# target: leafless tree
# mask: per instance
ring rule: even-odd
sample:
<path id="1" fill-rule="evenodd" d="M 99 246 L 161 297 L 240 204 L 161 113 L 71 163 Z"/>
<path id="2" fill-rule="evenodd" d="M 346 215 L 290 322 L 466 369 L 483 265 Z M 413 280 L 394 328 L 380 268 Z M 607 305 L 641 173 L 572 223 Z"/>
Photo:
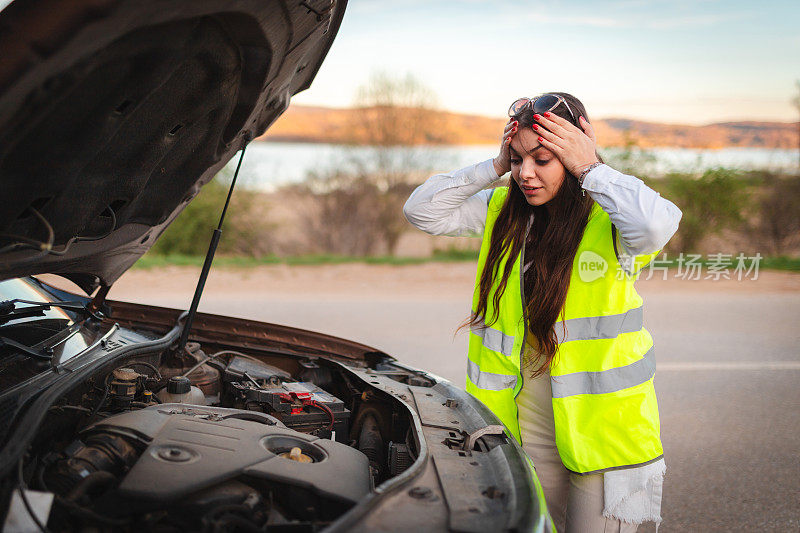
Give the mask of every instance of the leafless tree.
<path id="1" fill-rule="evenodd" d="M 376 230 L 380 213 L 381 195 L 376 186 L 363 176 L 338 172 L 322 176 L 309 176 L 304 183 L 294 187 L 295 191 L 313 198 L 313 210 L 301 219 L 309 241 L 309 248 L 315 251 L 340 255 L 361 256 L 373 253 L 380 240 L 380 235 Z"/>
<path id="2" fill-rule="evenodd" d="M 321 244 L 327 243 L 325 251 L 362 255 L 375 252 L 380 248 L 393 256 L 401 236 L 409 227 L 402 213 L 402 207 L 422 173 L 427 175 L 426 160 L 432 165 L 434 157 L 428 146 L 446 142 L 448 137 L 443 114 L 437 110 L 437 100 L 433 92 L 413 76 L 395 77 L 385 73 L 375 73 L 357 92 L 354 103 L 355 112 L 348 127 L 350 144 L 359 145 L 347 162 L 348 172 L 338 171 L 322 178 L 327 183 L 325 190 L 317 193 L 320 221 L 311 224 Z M 315 187 L 321 186 L 320 178 L 315 178 Z"/>
<path id="3" fill-rule="evenodd" d="M 438 109 L 438 100 L 434 92 L 418 79 L 409 74 L 401 77 L 394 77 L 384 72 L 372 73 L 367 83 L 358 90 L 354 107 L 360 111 L 354 115 L 353 134 L 362 139 L 371 147 L 367 167 L 371 182 L 377 186 L 381 192 L 377 229 L 389 254 L 394 254 L 401 235 L 408 227 L 401 211 L 404 203 L 413 188 L 411 184 L 418 178 L 419 169 L 423 168 L 425 161 L 433 162 L 433 156 L 425 147 L 446 142 L 448 137 L 444 116 Z"/>

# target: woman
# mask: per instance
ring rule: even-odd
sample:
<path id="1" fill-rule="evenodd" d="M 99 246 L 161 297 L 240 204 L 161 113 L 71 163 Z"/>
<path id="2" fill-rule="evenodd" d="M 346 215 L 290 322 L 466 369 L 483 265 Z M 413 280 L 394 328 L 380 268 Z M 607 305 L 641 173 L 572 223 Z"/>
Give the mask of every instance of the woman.
<path id="1" fill-rule="evenodd" d="M 498 156 L 452 173 L 433 176 L 414 191 L 404 207 L 407 219 L 418 228 L 435 235 L 483 235 L 470 320 L 467 390 L 483 402 L 498 416 L 532 459 L 558 532 L 634 531 L 643 520 L 660 522 L 661 487 L 665 469 L 653 380 L 655 368 L 652 339 L 642 324 L 642 300 L 633 288 L 634 274 L 656 256 L 678 228 L 681 210 L 637 179 L 609 168 L 597 155 L 595 135 L 582 103 L 567 93 L 548 93 L 534 99 L 522 98 L 511 105 Z M 486 188 L 510 170 L 509 187 Z"/>

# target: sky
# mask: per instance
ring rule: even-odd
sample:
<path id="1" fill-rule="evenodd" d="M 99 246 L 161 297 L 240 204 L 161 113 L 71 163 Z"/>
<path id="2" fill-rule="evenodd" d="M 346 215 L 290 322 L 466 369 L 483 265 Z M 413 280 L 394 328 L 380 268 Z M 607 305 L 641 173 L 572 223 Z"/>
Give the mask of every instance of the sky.
<path id="1" fill-rule="evenodd" d="M 488 116 L 504 116 L 512 100 L 549 91 L 566 91 L 578 97 L 586 106 L 590 118 L 617 117 L 680 124 L 698 124 L 742 120 L 796 122 L 799 115 L 791 100 L 799 93 L 795 81 L 800 79 L 800 1 L 678 0 L 558 1 L 400 0 L 350 0 L 339 33 L 311 88 L 293 98 L 293 104 L 347 107 L 353 104 L 356 91 L 377 71 L 399 76 L 412 75 L 436 93 L 441 109 Z"/>

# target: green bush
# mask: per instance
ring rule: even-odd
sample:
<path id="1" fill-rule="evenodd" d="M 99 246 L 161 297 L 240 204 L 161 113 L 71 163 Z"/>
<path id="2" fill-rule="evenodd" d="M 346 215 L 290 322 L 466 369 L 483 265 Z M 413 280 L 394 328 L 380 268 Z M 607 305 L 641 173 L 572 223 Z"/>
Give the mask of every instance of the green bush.
<path id="1" fill-rule="evenodd" d="M 701 242 L 706 236 L 718 233 L 724 229 L 740 229 L 744 220 L 743 216 L 747 201 L 746 183 L 742 178 L 740 173 L 734 170 L 720 168 L 707 170 L 699 177 L 683 173 L 671 173 L 659 180 L 650 180 L 649 184 L 654 185 L 662 195 L 672 201 L 682 210 L 683 214 L 677 234 L 670 243 L 672 251 L 697 252 Z"/>
<path id="2" fill-rule="evenodd" d="M 149 253 L 157 255 L 205 256 L 212 234 L 218 223 L 228 192 L 229 182 L 225 174 L 221 173 L 202 188 L 200 192 L 160 237 Z M 257 193 L 243 189 L 235 189 L 224 223 L 218 252 L 225 254 L 235 254 L 249 256 L 259 256 L 269 253 L 269 227 L 264 221 L 263 208 L 257 203 Z"/>
<path id="3" fill-rule="evenodd" d="M 208 247 L 213 229 L 216 227 L 227 193 L 226 187 L 216 178 L 202 188 L 198 195 L 171 224 L 151 249 L 150 253 L 158 255 L 204 255 Z"/>
<path id="4" fill-rule="evenodd" d="M 432 259 L 439 261 L 477 261 L 479 254 L 479 250 L 475 249 L 459 249 L 451 246 L 445 249 L 435 248 L 432 253 Z"/>

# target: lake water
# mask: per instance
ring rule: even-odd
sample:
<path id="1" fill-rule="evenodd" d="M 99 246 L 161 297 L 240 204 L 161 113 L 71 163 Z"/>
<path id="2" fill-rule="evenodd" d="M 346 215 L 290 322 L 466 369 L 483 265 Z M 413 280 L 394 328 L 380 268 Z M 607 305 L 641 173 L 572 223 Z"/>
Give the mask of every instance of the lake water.
<path id="1" fill-rule="evenodd" d="M 331 144 L 254 142 L 247 149 L 239 179 L 242 186 L 250 189 L 270 191 L 283 184 L 299 182 L 311 174 L 325 176 L 335 172 L 359 169 L 367 171 L 375 167 L 376 157 L 389 157 L 388 165 L 417 172 L 423 180 L 425 175 L 452 170 L 493 157 L 498 153 L 496 145 L 478 145 L 410 148 L 400 148 L 378 154 L 374 148 L 362 146 L 355 147 Z M 729 148 L 716 150 L 673 148 L 658 148 L 634 153 L 627 165 L 640 170 L 643 175 L 658 176 L 670 171 L 693 172 L 715 167 L 723 167 L 743 169 L 798 170 L 798 151 L 754 148 Z M 621 165 L 620 156 L 624 155 L 624 149 L 606 148 L 599 151 L 611 166 Z M 239 157 L 235 157 L 227 166 L 231 176 Z"/>

